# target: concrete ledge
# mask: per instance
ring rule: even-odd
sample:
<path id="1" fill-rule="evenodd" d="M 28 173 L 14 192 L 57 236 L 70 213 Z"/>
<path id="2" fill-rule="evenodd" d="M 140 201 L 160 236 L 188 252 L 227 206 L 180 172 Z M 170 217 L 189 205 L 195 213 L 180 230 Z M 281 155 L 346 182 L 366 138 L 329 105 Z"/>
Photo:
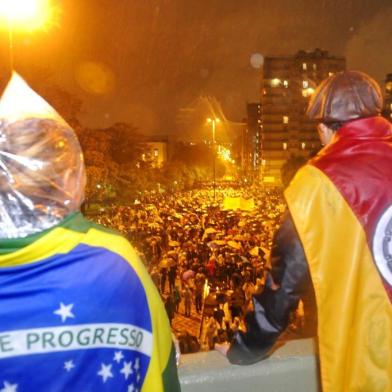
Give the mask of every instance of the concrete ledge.
<path id="1" fill-rule="evenodd" d="M 184 355 L 182 357 L 179 372 L 182 392 L 234 392 L 238 391 L 247 392 L 271 391 L 276 392 L 317 392 L 321 390 L 319 386 L 316 350 L 316 345 L 313 339 L 290 340 L 275 351 L 271 357 L 254 365 L 244 366 L 231 365 L 222 355 L 215 351 Z"/>

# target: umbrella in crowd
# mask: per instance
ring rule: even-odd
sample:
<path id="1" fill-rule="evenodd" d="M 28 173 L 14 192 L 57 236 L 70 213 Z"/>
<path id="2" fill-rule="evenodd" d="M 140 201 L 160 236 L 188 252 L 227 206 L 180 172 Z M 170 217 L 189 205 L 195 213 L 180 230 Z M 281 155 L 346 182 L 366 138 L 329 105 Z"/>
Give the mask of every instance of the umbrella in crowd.
<path id="1" fill-rule="evenodd" d="M 237 242 L 232 240 L 231 241 L 227 241 L 229 242 L 227 243 L 230 247 L 234 249 L 239 250 L 241 249 L 241 245 Z"/>
<path id="2" fill-rule="evenodd" d="M 181 244 L 177 241 L 170 241 L 169 244 L 170 247 L 179 247 L 180 245 Z"/>
<path id="3" fill-rule="evenodd" d="M 251 256 L 255 256 L 255 257 L 259 255 L 259 248 L 260 247 L 256 246 L 250 250 L 249 253 Z"/>
<path id="4" fill-rule="evenodd" d="M 159 266 L 162 268 L 167 268 L 175 265 L 175 261 L 171 258 L 163 258 L 160 263 Z"/>

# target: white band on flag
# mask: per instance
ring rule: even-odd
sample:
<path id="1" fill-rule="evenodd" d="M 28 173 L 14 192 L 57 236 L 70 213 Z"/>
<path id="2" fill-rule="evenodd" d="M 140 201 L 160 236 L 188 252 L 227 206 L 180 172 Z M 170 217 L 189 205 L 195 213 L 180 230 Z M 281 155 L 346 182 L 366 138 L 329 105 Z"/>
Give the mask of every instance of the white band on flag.
<path id="1" fill-rule="evenodd" d="M 0 332 L 0 359 L 18 356 L 49 353 L 65 351 L 107 348 L 136 351 L 150 357 L 152 352 L 152 336 L 151 332 L 130 324 L 103 323 L 101 324 L 85 324 L 69 326 L 53 327 L 8 331 Z"/>

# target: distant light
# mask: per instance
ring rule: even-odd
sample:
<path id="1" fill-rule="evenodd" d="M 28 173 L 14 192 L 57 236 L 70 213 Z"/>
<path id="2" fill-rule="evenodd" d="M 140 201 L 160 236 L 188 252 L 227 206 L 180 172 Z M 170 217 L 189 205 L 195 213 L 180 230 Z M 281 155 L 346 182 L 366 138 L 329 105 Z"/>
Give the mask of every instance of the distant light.
<path id="1" fill-rule="evenodd" d="M 312 96 L 315 91 L 315 89 L 311 87 L 307 88 L 302 90 L 302 96 L 306 98 Z"/>
<path id="2" fill-rule="evenodd" d="M 258 53 L 255 53 L 251 55 L 250 59 L 250 63 L 252 67 L 256 69 L 260 69 L 263 66 L 264 62 L 264 57 L 262 54 Z"/>
<path id="3" fill-rule="evenodd" d="M 273 87 L 277 87 L 281 84 L 281 80 L 277 78 L 275 78 L 271 80 L 271 86 Z"/>
<path id="4" fill-rule="evenodd" d="M 209 123 L 216 122 L 214 123 L 219 123 L 222 121 L 218 118 L 213 119 L 211 118 L 207 118 L 207 122 Z"/>
<path id="5" fill-rule="evenodd" d="M 0 0 L 0 14 L 4 24 L 10 24 L 12 28 L 25 31 L 30 31 L 47 27 L 52 20 L 53 14 L 53 6 L 51 5 L 49 0 Z"/>

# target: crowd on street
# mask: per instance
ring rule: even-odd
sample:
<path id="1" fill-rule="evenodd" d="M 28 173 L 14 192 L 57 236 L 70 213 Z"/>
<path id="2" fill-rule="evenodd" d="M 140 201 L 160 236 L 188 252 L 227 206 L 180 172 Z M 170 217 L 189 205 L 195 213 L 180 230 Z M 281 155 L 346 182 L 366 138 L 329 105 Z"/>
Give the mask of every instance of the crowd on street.
<path id="1" fill-rule="evenodd" d="M 244 316 L 252 307 L 252 295 L 262 291 L 268 278 L 269 256 L 274 233 L 279 226 L 280 218 L 286 207 L 280 189 L 255 187 L 246 188 L 218 188 L 215 192 L 209 188 L 173 194 L 149 193 L 142 195 L 129 206 L 113 206 L 105 208 L 95 218 L 97 222 L 122 232 L 130 241 L 147 267 L 162 297 L 170 322 L 177 317 L 191 318 L 192 313 L 200 316 L 192 320 L 197 323 L 197 334 L 191 334 L 187 331 L 174 331 L 179 339 L 182 352 L 193 352 L 202 349 L 212 349 L 215 343 L 229 341 L 236 330 L 244 328 Z M 227 207 L 226 200 L 245 200 L 245 208 L 232 209 Z M 303 324 L 304 313 L 301 302 L 295 318 L 297 327 Z"/>

